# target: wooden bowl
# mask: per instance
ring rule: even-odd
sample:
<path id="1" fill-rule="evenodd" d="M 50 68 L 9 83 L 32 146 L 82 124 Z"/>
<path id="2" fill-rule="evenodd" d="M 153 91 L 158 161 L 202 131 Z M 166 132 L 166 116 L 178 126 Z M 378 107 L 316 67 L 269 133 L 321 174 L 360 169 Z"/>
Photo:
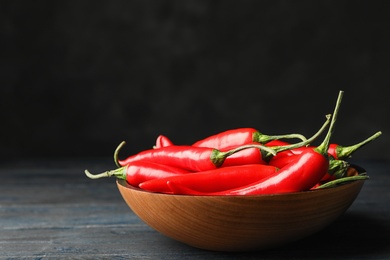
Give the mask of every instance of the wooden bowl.
<path id="1" fill-rule="evenodd" d="M 135 214 L 148 225 L 163 234 L 176 240 L 197 248 L 216 251 L 246 251 L 259 250 L 279 246 L 297 240 L 314 233 L 324 228 L 345 212 L 358 195 L 364 183 L 363 180 L 355 181 L 334 187 L 310 191 L 284 194 L 249 196 L 201 196 L 173 195 L 147 192 L 131 186 L 124 181 L 118 180 L 117 185 L 121 194 L 128 205 Z"/>

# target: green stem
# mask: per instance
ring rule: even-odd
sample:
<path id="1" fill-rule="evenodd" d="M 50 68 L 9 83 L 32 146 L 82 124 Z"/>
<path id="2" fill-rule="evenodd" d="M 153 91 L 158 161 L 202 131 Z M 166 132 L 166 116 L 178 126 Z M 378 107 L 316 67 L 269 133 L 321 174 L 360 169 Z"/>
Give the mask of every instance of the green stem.
<path id="1" fill-rule="evenodd" d="M 333 133 L 339 110 L 344 92 L 345 91 L 339 91 L 339 94 L 337 99 L 335 108 L 333 114 L 329 129 L 327 134 L 323 141 L 319 146 L 315 148 L 316 151 L 324 155 L 327 155 L 329 147 L 330 141 L 330 139 Z"/>
<path id="2" fill-rule="evenodd" d="M 250 144 L 248 145 L 243 145 L 225 152 L 222 152 L 218 150 L 215 151 L 219 151 L 219 156 L 223 157 L 227 157 L 233 154 L 246 149 L 253 148 L 257 148 L 261 150 L 265 151 L 273 155 L 276 155 L 276 151 L 273 149 L 269 147 L 267 147 L 263 145 Z"/>
<path id="3" fill-rule="evenodd" d="M 293 149 L 308 145 L 321 135 L 326 128 L 329 124 L 332 117 L 331 114 L 327 114 L 329 115 L 326 115 L 326 120 L 324 124 L 322 126 L 314 135 L 305 141 L 289 145 L 283 146 L 272 146 L 272 149 L 277 153 L 279 152 Z"/>
<path id="4" fill-rule="evenodd" d="M 117 167 L 121 167 L 121 164 L 120 166 L 118 156 L 120 149 L 127 143 L 124 141 L 122 141 L 117 147 L 114 152 L 114 161 L 117 166 Z"/>
<path id="5" fill-rule="evenodd" d="M 357 176 L 352 176 L 346 177 L 339 179 L 335 179 L 337 180 L 330 181 L 319 186 L 314 189 L 319 189 L 332 187 L 342 183 L 354 181 L 359 180 L 364 180 L 369 179 L 369 176 L 365 175 L 355 175 Z"/>
<path id="6" fill-rule="evenodd" d="M 110 177 L 114 176 L 121 179 L 126 179 L 127 167 L 125 166 L 126 167 L 121 167 L 114 170 L 107 171 L 97 174 L 93 174 L 86 170 L 85 171 L 86 176 L 90 178 L 91 179 L 97 179 L 105 177 Z"/>
<path id="7" fill-rule="evenodd" d="M 341 178 L 345 177 L 345 175 L 348 169 L 349 165 L 349 163 L 343 160 L 337 160 L 331 157 L 329 157 L 329 165 L 328 172 L 329 174 L 334 176 L 337 178 Z"/>
<path id="8" fill-rule="evenodd" d="M 360 148 L 365 145 L 379 137 L 382 134 L 381 130 L 370 137 L 363 141 L 357 144 L 350 146 L 342 147 L 344 146 L 337 146 L 336 151 L 337 156 L 339 159 L 343 159 L 350 158 L 353 153 Z"/>
<path id="9" fill-rule="evenodd" d="M 300 134 L 294 134 L 276 135 L 266 135 L 259 132 L 255 132 L 253 135 L 253 140 L 254 142 L 258 142 L 262 144 L 265 144 L 273 140 L 286 139 L 299 139 L 303 141 L 306 141 L 307 139 L 306 137 Z"/>

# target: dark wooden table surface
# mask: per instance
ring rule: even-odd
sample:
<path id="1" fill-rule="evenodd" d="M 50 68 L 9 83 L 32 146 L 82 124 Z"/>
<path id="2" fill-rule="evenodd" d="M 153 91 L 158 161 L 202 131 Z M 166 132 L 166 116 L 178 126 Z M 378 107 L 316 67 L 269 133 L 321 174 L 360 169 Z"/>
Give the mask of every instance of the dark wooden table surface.
<path id="1" fill-rule="evenodd" d="M 238 253 L 211 252 L 190 247 L 166 237 L 155 231 L 142 222 L 127 206 L 120 195 L 113 178 L 108 179 L 90 180 L 84 176 L 83 170 L 87 168 L 95 172 L 106 170 L 114 167 L 114 163 L 107 159 L 63 160 L 48 160 L 0 162 L 0 259 L 56 259 L 60 258 L 77 259 L 230 259 L 390 259 L 390 162 L 378 161 L 362 161 L 354 162 L 366 169 L 371 178 L 365 183 L 361 192 L 353 204 L 346 213 L 325 229 L 311 236 L 283 247 L 258 252 Z"/>

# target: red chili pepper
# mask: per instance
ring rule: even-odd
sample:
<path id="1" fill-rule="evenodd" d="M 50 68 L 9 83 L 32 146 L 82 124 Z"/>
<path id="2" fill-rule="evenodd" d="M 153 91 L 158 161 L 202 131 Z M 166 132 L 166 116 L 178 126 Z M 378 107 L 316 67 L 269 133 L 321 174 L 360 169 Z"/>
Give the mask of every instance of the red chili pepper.
<path id="1" fill-rule="evenodd" d="M 268 155 L 263 153 L 260 149 L 256 148 L 250 148 L 238 152 L 226 158 L 222 165 L 224 167 L 235 166 L 235 165 L 256 164 L 267 164 L 267 159 Z M 227 151 L 231 149 L 234 149 L 236 147 L 228 147 L 230 148 L 223 149 L 223 151 Z M 251 143 L 248 145 L 253 144 L 257 144 L 255 143 Z"/>
<path id="2" fill-rule="evenodd" d="M 340 175 L 344 171 L 346 171 L 348 164 L 346 161 L 342 160 L 334 159 L 334 158 L 330 156 L 329 159 L 329 167 L 326 179 L 332 178 L 334 178 L 330 176 L 336 175 Z M 278 156 L 278 154 L 270 159 L 269 164 L 270 165 L 278 168 L 282 168 L 290 163 L 294 162 L 304 151 L 303 148 L 299 154 L 292 154 L 284 156 Z M 308 147 L 305 149 L 314 149 L 314 147 Z"/>
<path id="3" fill-rule="evenodd" d="M 237 165 L 250 164 L 260 163 L 261 164 L 266 164 L 269 156 L 269 154 L 264 154 L 260 149 L 256 148 L 248 148 L 233 154 L 226 158 L 222 165 L 224 167 Z M 175 145 L 165 136 L 161 135 L 157 137 L 155 148 L 158 148 Z M 291 144 L 285 142 L 281 142 L 282 146 L 289 146 L 286 148 L 279 148 L 274 146 L 273 149 L 276 149 L 276 153 L 280 150 L 292 149 Z M 240 146 L 230 146 L 219 150 L 223 151 L 228 151 L 236 148 Z M 316 137 L 323 131 L 328 123 L 328 120 L 319 131 L 322 131 L 318 133 L 314 136 Z M 257 145 L 260 143 L 252 142 L 245 145 Z M 311 141 L 315 139 L 310 138 Z M 298 146 L 303 144 L 299 143 Z M 326 118 L 329 120 L 329 117 Z M 288 152 L 288 150 L 284 152 Z"/>
<path id="4" fill-rule="evenodd" d="M 155 149 L 168 146 L 174 145 L 172 141 L 167 137 L 163 135 L 159 135 L 156 141 L 156 143 L 154 147 Z"/>
<path id="5" fill-rule="evenodd" d="M 321 183 L 322 182 L 333 180 L 337 178 L 342 178 L 345 174 L 349 166 L 347 162 L 343 160 L 337 159 L 330 155 L 329 158 L 329 167 L 328 171 L 325 176 L 321 179 Z M 313 147 L 305 147 L 305 149 L 300 149 L 299 148 L 299 153 L 294 154 L 292 153 L 284 153 L 287 152 L 291 152 L 290 150 L 286 151 L 281 152 L 283 153 L 278 154 L 270 159 L 269 164 L 276 167 L 281 168 L 290 163 L 294 162 L 302 153 L 306 149 L 313 149 Z M 283 154 L 280 156 L 278 155 Z"/>
<path id="6" fill-rule="evenodd" d="M 328 154 L 332 156 L 332 157 L 336 159 L 343 160 L 350 158 L 354 152 L 355 152 L 360 148 L 364 146 L 370 142 L 378 138 L 383 132 L 379 131 L 378 132 L 366 139 L 354 145 L 348 146 L 342 146 L 338 144 L 333 143 L 329 145 Z M 295 154 L 301 154 L 307 147 L 299 147 L 281 152 L 272 158 L 274 162 L 278 160 L 285 160 L 282 158 L 286 156 L 288 157 Z M 281 140 L 277 140 L 269 142 L 265 145 L 269 147 L 277 146 L 290 145 L 288 142 L 280 141 Z M 277 166 L 280 167 L 280 163 L 278 163 Z"/>
<path id="7" fill-rule="evenodd" d="M 318 183 L 326 173 L 328 168 L 328 160 L 324 155 L 312 149 L 308 149 L 307 151 L 301 154 L 297 160 L 282 168 L 278 172 L 253 183 L 241 187 L 223 191 L 215 192 L 201 192 L 191 189 L 187 186 L 181 185 L 173 181 L 169 181 L 167 184 L 174 194 L 199 195 L 207 195 L 209 196 L 228 195 L 232 196 L 272 194 L 303 191 L 308 190 Z"/>
<path id="8" fill-rule="evenodd" d="M 193 144 L 193 146 L 198 147 L 210 147 L 218 149 L 223 149 L 228 147 L 244 145 L 250 143 L 256 142 L 259 143 L 264 144 L 272 140 L 286 138 L 296 138 L 306 141 L 306 139 L 303 135 L 297 134 L 275 135 L 276 136 L 265 135 L 253 128 L 239 128 L 229 130 L 210 136 L 204 139 L 198 141 Z"/>
<path id="9" fill-rule="evenodd" d="M 153 192 L 172 193 L 172 192 L 167 184 L 168 181 L 172 181 L 180 185 L 185 185 L 185 186 L 198 191 L 205 192 L 222 191 L 250 184 L 270 175 L 277 172 L 278 168 L 269 165 L 249 164 L 245 165 L 218 168 L 218 169 L 175 176 L 170 176 L 165 178 L 155 179 L 141 183 L 139 186 L 142 189 Z"/>
<path id="10" fill-rule="evenodd" d="M 150 149 L 129 157 L 124 160 L 119 160 L 118 155 L 119 151 L 126 142 L 122 142 L 115 151 L 114 156 L 115 163 L 120 167 L 132 163 L 133 161 L 146 160 L 154 162 L 173 166 L 186 169 L 192 171 L 201 171 L 214 169 L 221 166 L 227 159 L 226 165 L 239 165 L 251 163 L 257 163 L 268 160 L 269 157 L 274 156 L 278 152 L 307 145 L 319 136 L 329 123 L 330 115 L 326 115 L 327 119 L 319 131 L 310 138 L 305 141 L 287 146 L 275 147 L 271 149 L 263 145 L 259 145 L 258 143 L 239 146 L 233 148 L 225 151 L 221 151 L 213 148 L 206 147 L 180 146 L 173 145 L 156 149 Z M 248 157 L 248 153 L 244 153 L 232 159 L 228 159 L 229 157 L 246 149 L 252 149 L 253 156 Z M 256 152 L 252 148 L 262 149 L 260 153 Z"/>
<path id="11" fill-rule="evenodd" d="M 333 131 L 341 101 L 344 92 L 340 90 L 339 94 L 329 130 L 324 140 L 318 147 L 311 149 L 306 149 L 303 153 L 298 156 L 296 160 L 290 163 L 281 169 L 276 173 L 262 179 L 255 183 L 238 188 L 220 192 L 200 193 L 203 195 L 248 195 L 269 194 L 304 191 L 310 189 L 322 179 L 329 169 L 328 150 L 331 136 Z M 189 192 L 194 192 L 187 187 L 178 184 L 172 181 L 167 184 L 172 188 L 174 193 Z M 193 195 L 201 195 L 196 190 Z"/>
<path id="12" fill-rule="evenodd" d="M 133 163 L 117 169 L 97 174 L 92 174 L 87 170 L 85 170 L 85 174 L 92 179 L 96 179 L 104 177 L 109 177 L 114 176 L 120 179 L 124 179 L 130 184 L 137 187 L 141 183 L 150 180 L 158 178 L 165 178 L 165 177 L 181 175 L 190 173 L 189 171 L 179 168 L 158 164 L 152 162 L 144 161 L 135 161 Z"/>
<path id="13" fill-rule="evenodd" d="M 228 166 L 248 164 L 267 164 L 271 157 L 278 156 L 278 153 L 288 153 L 292 149 L 297 149 L 298 147 L 302 147 L 314 141 L 326 128 L 330 121 L 330 115 L 326 115 L 326 121 L 318 131 L 311 137 L 305 141 L 299 143 L 279 146 L 273 146 L 272 148 L 277 154 L 272 156 L 258 149 L 254 148 L 246 149 L 238 152 L 230 156 L 224 161 L 222 166 Z M 227 150 L 234 149 L 235 147 L 236 146 L 230 147 L 221 150 Z M 254 145 L 258 143 L 248 143 L 248 145 Z"/>
<path id="14" fill-rule="evenodd" d="M 126 142 L 122 142 L 115 151 L 114 155 L 114 159 L 117 165 L 124 166 L 137 161 L 149 161 L 172 166 L 189 170 L 190 171 L 202 171 L 214 169 L 220 167 L 228 156 L 245 149 L 252 148 L 256 148 L 261 149 L 274 156 L 277 153 L 272 149 L 268 148 L 262 145 L 247 145 L 238 147 L 228 151 L 222 151 L 212 148 L 204 147 L 182 146 L 177 146 L 175 145 L 166 147 L 162 147 L 158 149 L 151 149 L 143 151 L 135 155 L 129 157 L 124 160 L 118 160 L 118 153 L 120 149 Z"/>

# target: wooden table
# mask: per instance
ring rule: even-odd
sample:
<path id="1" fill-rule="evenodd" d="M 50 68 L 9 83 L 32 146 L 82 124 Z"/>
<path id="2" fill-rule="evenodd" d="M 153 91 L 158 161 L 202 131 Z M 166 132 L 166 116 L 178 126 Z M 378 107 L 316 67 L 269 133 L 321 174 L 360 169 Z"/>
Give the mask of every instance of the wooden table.
<path id="1" fill-rule="evenodd" d="M 91 180 L 85 177 L 83 172 L 85 167 L 94 172 L 102 171 L 115 167 L 110 159 L 89 159 L 82 160 L 51 160 L 0 162 L 0 258 L 5 259 L 40 259 L 44 258 L 55 259 L 61 258 L 82 259 L 111 259 L 115 258 L 132 259 L 294 259 L 390 259 L 390 162 L 376 161 L 360 161 L 356 163 L 366 169 L 371 179 L 367 181 L 358 197 L 345 214 L 325 229 L 316 234 L 286 246 L 258 252 L 238 253 L 211 252 L 190 247 L 166 237 L 155 231 L 142 222 L 127 206 L 121 197 L 117 189 L 114 178 L 108 179 Z"/>

